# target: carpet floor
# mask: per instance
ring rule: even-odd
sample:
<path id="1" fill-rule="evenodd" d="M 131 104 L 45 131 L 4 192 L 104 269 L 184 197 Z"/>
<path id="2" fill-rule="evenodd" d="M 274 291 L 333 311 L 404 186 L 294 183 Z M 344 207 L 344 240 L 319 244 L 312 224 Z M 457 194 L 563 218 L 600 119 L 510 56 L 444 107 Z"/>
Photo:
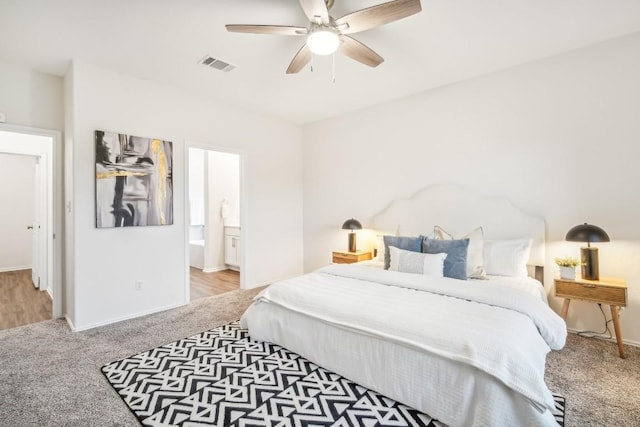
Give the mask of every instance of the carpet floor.
<path id="1" fill-rule="evenodd" d="M 257 291 L 244 291 L 240 290 L 196 301 L 184 307 L 83 332 L 71 333 L 63 320 L 52 320 L 0 332 L 0 426 L 136 426 L 138 422 L 100 372 L 101 366 L 118 359 L 210 329 L 237 319 L 248 305 Z M 564 350 L 549 354 L 547 366 L 547 382 L 550 388 L 563 394 L 567 398 L 566 426 L 640 426 L 640 348 L 626 347 L 628 358 L 624 360 L 617 357 L 617 349 L 614 343 L 579 337 L 571 334 Z"/>

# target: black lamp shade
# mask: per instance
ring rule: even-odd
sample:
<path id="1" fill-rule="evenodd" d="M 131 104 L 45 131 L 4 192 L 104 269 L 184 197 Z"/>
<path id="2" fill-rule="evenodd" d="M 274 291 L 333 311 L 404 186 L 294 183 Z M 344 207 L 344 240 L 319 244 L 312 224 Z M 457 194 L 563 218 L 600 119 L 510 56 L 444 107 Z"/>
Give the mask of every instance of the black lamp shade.
<path id="1" fill-rule="evenodd" d="M 566 235 L 565 240 L 576 242 L 587 242 L 587 247 L 581 247 L 581 266 L 582 278 L 588 280 L 599 280 L 599 268 L 598 249 L 590 246 L 590 242 L 609 242 L 610 238 L 602 228 L 585 223 L 571 228 Z"/>
<path id="2" fill-rule="evenodd" d="M 354 230 L 358 230 L 362 229 L 362 226 L 360 222 L 353 218 L 351 218 L 343 223 L 342 228 L 343 229 Z"/>
<path id="3" fill-rule="evenodd" d="M 597 226 L 585 223 L 584 224 L 578 225 L 572 228 L 568 231 L 566 235 L 565 240 L 569 241 L 578 242 L 609 242 L 610 239 L 607 233 L 601 228 Z"/>
<path id="4" fill-rule="evenodd" d="M 349 234 L 348 247 L 349 252 L 357 252 L 356 237 L 356 233 L 353 231 L 362 229 L 362 226 L 360 222 L 353 218 L 346 220 L 342 226 L 342 229 L 351 230 Z"/>

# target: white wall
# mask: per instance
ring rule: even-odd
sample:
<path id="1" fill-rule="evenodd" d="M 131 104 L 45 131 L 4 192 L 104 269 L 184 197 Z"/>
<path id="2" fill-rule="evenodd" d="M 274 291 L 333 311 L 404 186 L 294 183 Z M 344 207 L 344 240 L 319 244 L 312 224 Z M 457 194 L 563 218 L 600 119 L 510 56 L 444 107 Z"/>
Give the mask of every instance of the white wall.
<path id="1" fill-rule="evenodd" d="M 63 78 L 35 71 L 25 67 L 0 62 L 0 112 L 6 113 L 6 123 L 55 130 L 62 130 L 64 126 L 63 91 Z"/>
<path id="2" fill-rule="evenodd" d="M 0 241 L 10 243 L 0 245 L 0 271 L 7 271 L 31 268 L 32 262 L 32 231 L 26 228 L 32 225 L 35 217 L 35 173 L 34 169 L 35 157 L 19 155 L 0 154 L 0 215 L 2 219 L 0 223 Z"/>
<path id="3" fill-rule="evenodd" d="M 194 148 L 189 148 L 189 200 L 190 204 L 189 209 L 191 217 L 190 220 L 190 225 L 195 226 L 200 226 L 204 227 L 205 222 L 205 206 L 204 202 L 205 198 L 205 150 Z M 205 237 L 199 236 L 200 241 Z"/>
<path id="4" fill-rule="evenodd" d="M 213 207 L 217 208 L 213 215 L 221 218 L 220 206 L 224 199 L 227 204 L 227 215 L 224 221 L 225 225 L 236 226 L 240 225 L 240 156 L 236 154 L 213 151 L 208 153 L 208 167 L 209 189 L 213 197 Z"/>
<path id="5" fill-rule="evenodd" d="M 244 177 L 247 196 L 243 225 L 247 237 L 243 278 L 248 288 L 299 274 L 302 270 L 302 210 L 301 129 L 297 126 L 235 109 L 214 101 L 186 94 L 165 86 L 108 71 L 77 61 L 68 77 L 72 84 L 73 116 L 66 148 L 72 151 L 72 206 L 76 214 L 73 221 L 74 235 L 74 310 L 67 315 L 78 330 L 186 303 L 185 290 L 187 275 L 187 242 L 185 218 L 185 140 L 212 146 L 224 146 L 243 152 L 246 158 Z M 116 229 L 96 229 L 94 223 L 94 133 L 96 129 L 171 140 L 174 144 L 174 224 L 169 226 Z M 135 291 L 135 281 L 143 281 L 142 291 Z"/>
<path id="6" fill-rule="evenodd" d="M 479 193 L 507 197 L 523 210 L 544 217 L 548 224 L 546 283 L 549 292 L 557 270 L 552 259 L 562 254 L 579 255 L 579 244 L 563 242 L 569 228 L 585 221 L 601 226 L 611 235 L 612 242 L 599 245 L 601 276 L 625 276 L 629 285 L 629 307 L 621 313 L 624 339 L 640 343 L 640 229 L 640 200 L 638 196 L 640 143 L 640 35 L 634 35 L 510 69 L 306 126 L 304 132 L 304 235 L 306 272 L 328 263 L 332 250 L 345 248 L 346 236 L 339 228 L 344 220 L 355 216 L 366 228 L 368 219 L 394 198 L 407 196 L 427 185 L 440 182 L 460 184 Z M 597 305 L 573 301 L 567 322 L 571 328 L 601 330 L 603 325 Z M 559 309 L 559 301 L 552 299 L 553 308 Z M 427 231 L 434 224 L 424 224 Z"/>

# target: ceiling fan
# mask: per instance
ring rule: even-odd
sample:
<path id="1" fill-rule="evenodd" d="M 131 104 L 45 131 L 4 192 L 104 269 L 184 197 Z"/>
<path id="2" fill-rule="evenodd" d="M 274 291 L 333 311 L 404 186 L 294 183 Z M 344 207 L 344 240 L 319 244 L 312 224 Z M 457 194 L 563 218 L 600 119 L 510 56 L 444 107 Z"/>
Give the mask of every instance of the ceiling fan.
<path id="1" fill-rule="evenodd" d="M 375 67 L 382 63 L 384 59 L 370 48 L 348 35 L 360 32 L 408 17 L 421 11 L 421 5 L 420 0 L 396 0 L 359 10 L 336 19 L 329 15 L 329 11 L 332 7 L 335 0 L 299 0 L 302 8 L 310 22 L 309 27 L 270 25 L 226 25 L 226 29 L 231 32 L 266 34 L 294 36 L 307 36 L 306 42 L 294 57 L 286 71 L 287 74 L 297 73 L 312 60 L 312 54 L 323 55 L 329 55 L 338 50 L 345 55 L 368 66 Z"/>

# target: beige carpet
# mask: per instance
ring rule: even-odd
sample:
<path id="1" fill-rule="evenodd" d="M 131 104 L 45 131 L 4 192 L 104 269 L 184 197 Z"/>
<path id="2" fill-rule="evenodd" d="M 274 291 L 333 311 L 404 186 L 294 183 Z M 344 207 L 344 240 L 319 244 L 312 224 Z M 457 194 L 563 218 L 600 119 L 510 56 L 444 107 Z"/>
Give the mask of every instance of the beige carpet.
<path id="1" fill-rule="evenodd" d="M 47 321 L 0 332 L 0 426 L 136 426 L 137 421 L 100 373 L 100 367 L 109 362 L 203 331 L 239 318 L 256 291 L 235 291 L 218 296 L 199 300 L 185 307 L 80 333 L 71 333 L 63 320 Z M 564 394 L 567 400 L 567 426 L 640 426 L 640 349 L 627 347 L 629 359 L 618 359 L 615 344 L 571 335 L 566 349 L 549 355 L 547 378 L 551 388 Z"/>
<path id="2" fill-rule="evenodd" d="M 547 358 L 546 382 L 552 390 L 561 392 L 567 400 L 567 407 L 565 418 L 567 427 L 580 426 L 640 426 L 640 348 L 625 345 L 626 359 L 621 359 L 618 355 L 617 343 L 591 338 L 584 338 L 570 333 L 565 347 L 562 351 L 551 352 Z"/>

